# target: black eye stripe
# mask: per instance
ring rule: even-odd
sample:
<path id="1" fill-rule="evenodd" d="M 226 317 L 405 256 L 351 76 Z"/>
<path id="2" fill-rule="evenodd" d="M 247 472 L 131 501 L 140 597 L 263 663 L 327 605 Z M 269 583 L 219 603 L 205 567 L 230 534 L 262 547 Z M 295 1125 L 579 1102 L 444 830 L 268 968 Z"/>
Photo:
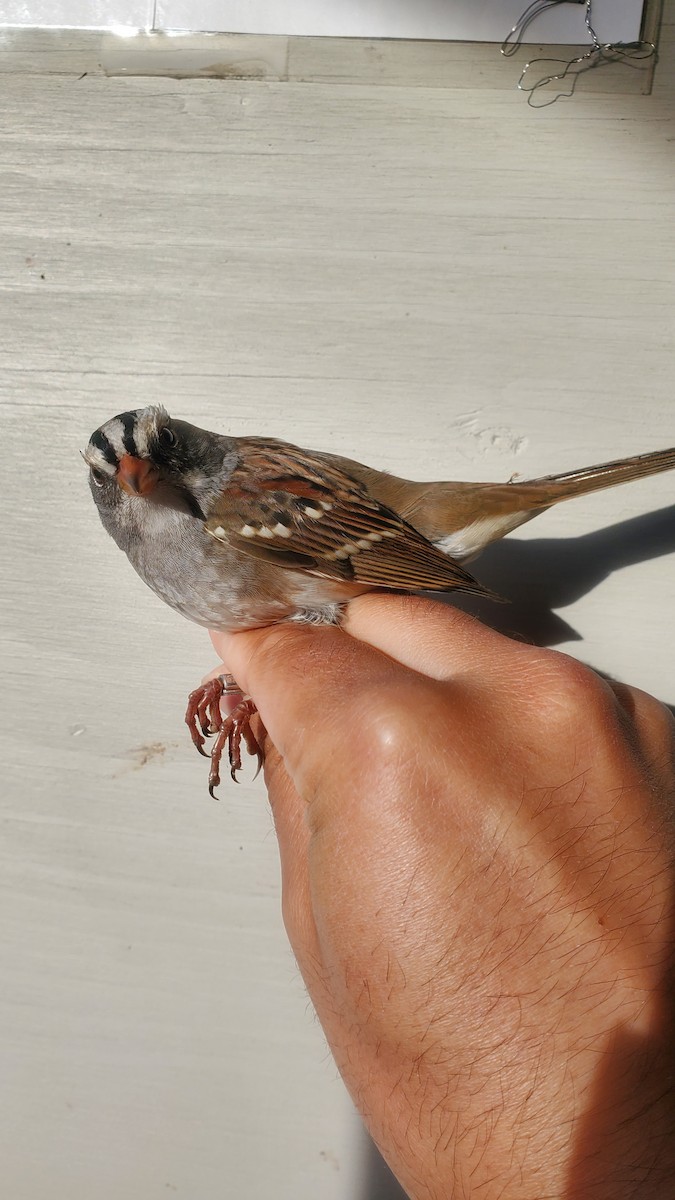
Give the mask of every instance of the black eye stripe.
<path id="1" fill-rule="evenodd" d="M 135 414 L 131 413 L 125 413 L 118 416 L 123 428 L 123 437 L 122 439 L 124 447 L 127 453 L 134 457 L 138 457 L 138 450 L 134 439 L 135 419 Z"/>
<path id="2" fill-rule="evenodd" d="M 104 433 L 100 429 L 94 433 L 90 439 L 90 444 L 99 451 L 107 462 L 113 466 L 117 466 L 117 455 L 112 445 Z"/>

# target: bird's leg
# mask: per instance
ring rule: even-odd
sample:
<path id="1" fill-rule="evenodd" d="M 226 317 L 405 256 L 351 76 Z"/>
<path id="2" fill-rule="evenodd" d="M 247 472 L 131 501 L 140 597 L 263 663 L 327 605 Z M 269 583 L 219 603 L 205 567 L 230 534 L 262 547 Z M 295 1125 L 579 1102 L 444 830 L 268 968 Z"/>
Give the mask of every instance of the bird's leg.
<path id="1" fill-rule="evenodd" d="M 239 690 L 231 676 L 220 676 L 203 683 L 189 694 L 185 718 L 193 743 L 201 755 L 208 757 L 203 748 L 206 739 L 220 729 L 222 718 L 220 714 L 220 700 L 230 690 Z"/>
<path id="2" fill-rule="evenodd" d="M 249 753 L 257 757 L 258 763 L 256 775 L 262 765 L 263 759 L 263 752 L 250 727 L 251 717 L 258 711 L 252 699 L 243 699 L 224 720 L 217 734 L 211 753 L 211 767 L 209 773 L 209 794 L 215 798 L 215 789 L 220 783 L 220 764 L 225 745 L 227 744 L 231 778 L 237 783 L 237 773 L 241 768 L 241 741 L 243 737 Z"/>
<path id="3" fill-rule="evenodd" d="M 231 775 L 236 782 L 237 773 L 241 768 L 241 745 L 242 737 L 249 753 L 258 760 L 258 771 L 263 761 L 262 749 L 250 725 L 251 718 L 258 712 L 253 701 L 243 696 L 241 690 L 231 675 L 221 675 L 201 685 L 190 694 L 185 717 L 193 744 L 202 755 L 209 757 L 203 748 L 207 737 L 216 735 L 211 754 L 211 765 L 209 773 L 209 792 L 213 797 L 220 780 L 220 764 L 224 750 L 227 744 Z M 223 697 L 239 697 L 227 716 L 222 713 L 221 703 Z"/>

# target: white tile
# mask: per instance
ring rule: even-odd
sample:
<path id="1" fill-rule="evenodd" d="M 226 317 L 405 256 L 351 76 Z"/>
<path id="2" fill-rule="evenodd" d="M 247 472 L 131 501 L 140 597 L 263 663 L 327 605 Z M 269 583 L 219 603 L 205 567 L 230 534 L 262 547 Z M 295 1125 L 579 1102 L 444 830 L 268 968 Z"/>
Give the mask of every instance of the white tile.
<path id="1" fill-rule="evenodd" d="M 320 4 L 315 0 L 288 0 L 282 5 L 276 0 L 157 0 L 156 28 L 325 36 L 411 38 L 501 42 L 526 7 L 525 0 L 458 0 L 453 3 L 442 0 L 346 0 Z M 595 0 L 593 10 L 595 27 L 601 42 L 638 39 L 643 0 Z M 531 24 L 527 32 L 527 41 L 573 43 L 589 40 L 584 21 L 585 6 L 569 3 L 548 11 Z"/>
<path id="2" fill-rule="evenodd" d="M 154 12 L 154 0 L 0 0 L 0 25 L 67 27 L 75 28 L 125 26 L 144 28 L 151 26 Z"/>

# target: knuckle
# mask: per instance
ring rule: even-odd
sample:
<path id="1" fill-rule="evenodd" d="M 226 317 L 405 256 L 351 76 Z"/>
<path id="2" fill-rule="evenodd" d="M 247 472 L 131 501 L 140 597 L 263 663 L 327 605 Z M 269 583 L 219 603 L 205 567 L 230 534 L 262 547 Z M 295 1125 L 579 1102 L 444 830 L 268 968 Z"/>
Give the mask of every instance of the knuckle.
<path id="1" fill-rule="evenodd" d="M 410 705 L 398 689 L 394 694 L 390 689 L 375 685 L 366 689 L 359 698 L 356 708 L 354 728 L 356 745 L 370 756 L 375 755 L 378 760 L 393 758 L 398 758 L 411 736 L 410 721 Z"/>
<path id="2" fill-rule="evenodd" d="M 549 652 L 533 662 L 533 671 L 531 677 L 535 680 L 531 695 L 535 703 L 537 719 L 545 725 L 557 727 L 581 721 L 595 725 L 606 724 L 610 719 L 615 722 L 615 704 L 611 691 L 605 682 L 594 671 L 574 658 L 558 653 Z"/>
<path id="3" fill-rule="evenodd" d="M 429 680 L 422 688 L 414 681 L 398 682 L 396 689 L 377 683 L 364 689 L 359 696 L 354 712 L 352 746 L 353 753 L 361 758 L 364 769 L 380 776 L 387 770 L 398 771 L 401 766 L 422 753 L 434 730 L 443 720 L 443 700 Z"/>

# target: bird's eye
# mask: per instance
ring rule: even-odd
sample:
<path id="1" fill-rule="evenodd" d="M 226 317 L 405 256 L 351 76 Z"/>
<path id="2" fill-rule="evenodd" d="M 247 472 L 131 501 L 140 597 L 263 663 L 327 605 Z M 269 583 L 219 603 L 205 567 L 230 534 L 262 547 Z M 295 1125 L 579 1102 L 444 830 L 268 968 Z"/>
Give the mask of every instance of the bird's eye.
<path id="1" fill-rule="evenodd" d="M 91 470 L 91 478 L 97 488 L 103 487 L 106 480 L 106 474 L 102 470 L 92 467 Z"/>
<path id="2" fill-rule="evenodd" d="M 176 441 L 176 437 L 172 429 L 168 426 L 164 426 L 158 433 L 158 439 L 161 446 L 165 448 L 169 448 L 174 446 Z"/>

